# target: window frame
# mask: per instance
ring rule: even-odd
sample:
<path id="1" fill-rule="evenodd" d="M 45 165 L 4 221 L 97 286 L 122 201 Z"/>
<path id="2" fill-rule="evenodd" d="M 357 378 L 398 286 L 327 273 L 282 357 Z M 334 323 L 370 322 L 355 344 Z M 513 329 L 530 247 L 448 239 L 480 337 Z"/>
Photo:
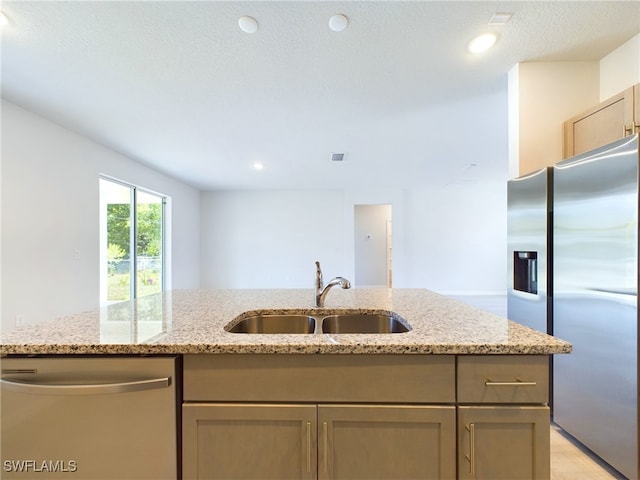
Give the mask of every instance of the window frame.
<path id="1" fill-rule="evenodd" d="M 129 232 L 130 236 L 129 254 L 130 262 L 129 266 L 130 290 L 129 300 L 134 300 L 138 298 L 138 277 L 137 273 L 138 251 L 138 193 L 145 193 L 159 198 L 161 207 L 161 238 L 160 247 L 161 251 L 160 258 L 161 276 L 160 294 L 165 291 L 167 283 L 167 255 L 166 251 L 167 243 L 167 210 L 168 196 L 159 192 L 125 181 L 107 175 L 101 174 L 99 178 L 99 183 L 105 181 L 128 188 L 130 192 L 130 221 L 131 227 Z M 106 305 L 123 300 L 108 301 L 108 290 L 106 289 L 103 297 L 103 282 L 108 280 L 108 272 L 104 277 L 102 264 L 100 270 L 100 306 Z M 108 235 L 107 226 L 102 221 L 102 213 L 100 213 L 100 221 L 99 236 L 101 244 L 100 249 L 100 262 L 103 263 L 102 241 L 104 236 Z M 101 198 L 99 204 L 101 209 L 103 204 Z M 101 196 L 100 187 L 98 196 Z"/>

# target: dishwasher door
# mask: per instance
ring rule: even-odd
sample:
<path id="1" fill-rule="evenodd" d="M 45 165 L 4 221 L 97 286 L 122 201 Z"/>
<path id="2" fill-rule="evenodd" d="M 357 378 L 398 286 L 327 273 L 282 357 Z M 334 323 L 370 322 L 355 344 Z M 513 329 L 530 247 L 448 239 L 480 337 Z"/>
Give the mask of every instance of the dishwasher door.
<path id="1" fill-rule="evenodd" d="M 4 479 L 51 479 L 70 478 L 119 480 L 164 479 L 177 479 L 177 407 L 175 379 L 176 357 L 38 357 L 34 358 L 4 358 L 0 360 L 2 375 L 0 382 L 0 448 L 2 463 L 0 477 Z"/>

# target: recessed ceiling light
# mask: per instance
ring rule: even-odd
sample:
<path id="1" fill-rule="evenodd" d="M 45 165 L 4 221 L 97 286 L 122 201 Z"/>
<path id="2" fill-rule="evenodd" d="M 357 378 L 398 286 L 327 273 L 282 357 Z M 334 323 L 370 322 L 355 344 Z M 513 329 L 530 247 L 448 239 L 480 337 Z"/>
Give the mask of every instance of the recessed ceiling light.
<path id="1" fill-rule="evenodd" d="M 263 170 L 264 166 L 261 162 L 256 162 L 253 164 L 253 168 L 258 171 Z"/>
<path id="2" fill-rule="evenodd" d="M 258 29 L 258 23 L 253 17 L 247 16 L 242 16 L 238 22 L 239 26 L 244 32 L 249 33 L 255 33 Z"/>
<path id="3" fill-rule="evenodd" d="M 470 42 L 468 46 L 468 50 L 472 53 L 482 53 L 490 48 L 496 43 L 497 39 L 497 35 L 493 33 L 486 33 L 476 37 Z"/>
<path id="4" fill-rule="evenodd" d="M 0 12 L 0 26 L 5 26 L 9 24 L 9 20 L 7 16 L 2 12 Z"/>
<path id="5" fill-rule="evenodd" d="M 339 32 L 345 30 L 348 25 L 348 18 L 344 15 L 340 14 L 336 14 L 331 17 L 329 21 L 329 27 L 332 31 Z"/>

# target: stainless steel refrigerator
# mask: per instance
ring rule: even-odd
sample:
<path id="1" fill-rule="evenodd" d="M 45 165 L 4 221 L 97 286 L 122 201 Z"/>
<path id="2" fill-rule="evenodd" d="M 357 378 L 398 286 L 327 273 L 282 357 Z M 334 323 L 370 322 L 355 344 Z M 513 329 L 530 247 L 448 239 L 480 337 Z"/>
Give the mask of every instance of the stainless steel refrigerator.
<path id="1" fill-rule="evenodd" d="M 631 479 L 638 479 L 638 311 L 637 298 L 638 276 L 638 136 L 634 135 L 590 152 L 560 162 L 553 167 L 553 335 L 573 343 L 573 354 L 554 357 L 554 384 L 553 417 L 555 422 L 623 474 Z"/>
<path id="2" fill-rule="evenodd" d="M 546 168 L 508 182 L 508 276 L 507 308 L 510 319 L 544 332 L 552 333 L 551 272 L 552 267 L 551 248 L 551 219 L 552 179 L 553 169 Z"/>

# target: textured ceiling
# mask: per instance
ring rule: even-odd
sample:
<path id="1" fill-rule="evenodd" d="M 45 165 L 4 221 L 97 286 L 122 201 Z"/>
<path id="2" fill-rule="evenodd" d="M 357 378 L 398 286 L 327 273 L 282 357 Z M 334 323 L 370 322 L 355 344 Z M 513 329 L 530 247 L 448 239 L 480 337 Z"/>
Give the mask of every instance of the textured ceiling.
<path id="1" fill-rule="evenodd" d="M 157 2 L 3 1 L 2 8 L 12 23 L 2 31 L 2 96 L 128 156 L 206 190 L 248 188 L 339 188 L 356 185 L 408 187 L 419 184 L 449 182 L 472 162 L 481 164 L 475 175 L 506 176 L 506 157 L 489 153 L 479 160 L 469 159 L 459 147 L 461 132 L 474 130 L 468 141 L 492 137 L 482 130 L 482 112 L 495 107 L 506 115 L 506 72 L 520 61 L 597 61 L 640 31 L 640 2 L 610 2 L 363 1 Z M 471 56 L 464 48 L 474 34 L 494 29 L 501 37 L 495 48 L 480 57 Z M 259 32 L 247 35 L 238 28 L 238 17 L 249 14 L 259 21 Z M 337 33 L 328 29 L 328 19 L 337 12 L 349 17 L 347 30 Z M 495 12 L 513 12 L 511 20 L 503 27 L 490 27 L 487 22 Z M 331 152 L 347 152 L 341 165 L 330 161 Z M 486 145 L 487 152 L 506 152 L 506 145 Z M 264 162 L 264 170 L 256 173 L 251 167 L 254 161 Z"/>

